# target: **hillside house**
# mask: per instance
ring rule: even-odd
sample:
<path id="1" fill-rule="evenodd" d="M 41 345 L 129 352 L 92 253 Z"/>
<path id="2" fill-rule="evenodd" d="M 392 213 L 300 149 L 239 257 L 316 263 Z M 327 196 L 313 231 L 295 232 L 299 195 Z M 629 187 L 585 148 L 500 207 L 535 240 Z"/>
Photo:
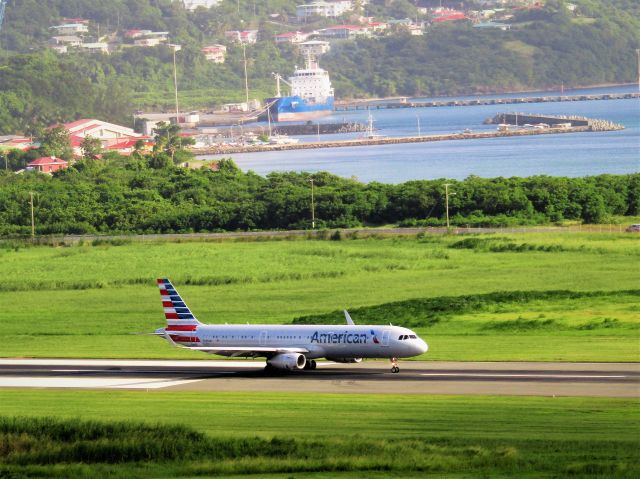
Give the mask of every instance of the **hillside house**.
<path id="1" fill-rule="evenodd" d="M 42 157 L 38 158 L 27 164 L 27 170 L 33 170 L 38 171 L 44 173 L 52 173 L 59 170 L 64 169 L 68 167 L 68 162 L 54 156 L 48 157 Z"/>
<path id="2" fill-rule="evenodd" d="M 57 35 L 82 35 L 88 33 L 88 25 L 81 23 L 70 23 L 49 27 L 56 31 Z"/>
<path id="3" fill-rule="evenodd" d="M 304 42 L 310 34 L 298 31 L 294 32 L 287 32 L 275 35 L 275 42 L 280 44 L 281 43 L 299 43 Z"/>
<path id="4" fill-rule="evenodd" d="M 63 45 L 67 47 L 78 47 L 82 44 L 82 40 L 80 37 L 73 35 L 63 35 L 59 36 L 54 36 L 49 39 L 48 43 L 50 47 Z"/>
<path id="5" fill-rule="evenodd" d="M 447 8 L 436 8 L 431 11 L 431 19 L 432 23 L 441 23 L 450 21 L 463 20 L 467 19 L 467 18 L 464 12 L 453 9 Z"/>
<path id="6" fill-rule="evenodd" d="M 298 21 L 305 22 L 310 18 L 317 17 L 336 18 L 354 9 L 353 1 L 349 0 L 339 0 L 337 1 L 316 1 L 308 4 L 298 5 L 296 8 L 296 14 Z"/>
<path id="7" fill-rule="evenodd" d="M 109 47 L 108 43 L 100 42 L 95 42 L 93 43 L 84 43 L 80 45 L 80 48 L 85 51 L 95 52 L 100 53 L 109 54 Z"/>
<path id="8" fill-rule="evenodd" d="M 205 56 L 206 60 L 216 63 L 220 64 L 225 62 L 226 58 L 227 47 L 223 45 L 217 44 L 206 46 L 201 49 L 202 52 Z"/>
<path id="9" fill-rule="evenodd" d="M 222 0 L 181 0 L 184 6 L 187 10 L 193 11 L 200 7 L 205 8 L 210 8 L 218 5 Z"/>
<path id="10" fill-rule="evenodd" d="M 371 31 L 367 26 L 359 25 L 337 25 L 317 31 L 319 36 L 328 40 L 345 39 L 353 39 L 359 36 L 371 36 Z"/>
<path id="11" fill-rule="evenodd" d="M 258 30 L 245 30 L 243 31 L 234 30 L 230 31 L 226 31 L 224 35 L 227 40 L 238 43 L 250 44 L 254 44 L 257 42 L 258 34 Z"/>
<path id="12" fill-rule="evenodd" d="M 316 40 L 312 40 L 303 42 L 298 45 L 300 50 L 301 54 L 306 57 L 310 56 L 315 57 L 319 56 L 326 53 L 330 50 L 330 43 L 326 41 Z"/>

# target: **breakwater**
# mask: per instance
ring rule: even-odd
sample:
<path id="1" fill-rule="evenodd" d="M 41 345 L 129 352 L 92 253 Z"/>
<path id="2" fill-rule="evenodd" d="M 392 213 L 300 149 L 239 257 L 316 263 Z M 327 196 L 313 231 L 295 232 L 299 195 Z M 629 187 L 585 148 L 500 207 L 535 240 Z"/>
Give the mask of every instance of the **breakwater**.
<path id="1" fill-rule="evenodd" d="M 501 113 L 485 120 L 483 124 L 505 124 L 517 126 L 540 126 L 560 128 L 571 127 L 584 127 L 591 131 L 612 131 L 625 129 L 623 125 L 614 123 L 607 120 L 587 118 L 582 116 L 572 115 L 544 115 L 514 112 L 510 113 Z"/>
<path id="2" fill-rule="evenodd" d="M 551 134 L 564 134 L 593 131 L 587 126 L 556 128 L 552 127 L 541 129 L 522 128 L 497 131 L 476 132 L 468 131 L 461 133 L 456 133 L 436 135 L 428 135 L 404 137 L 388 137 L 360 138 L 336 141 L 273 145 L 258 145 L 236 146 L 222 145 L 200 149 L 192 149 L 193 153 L 200 155 L 242 153 L 310 149 L 366 146 L 429 142 L 459 140 L 481 139 L 505 137 L 528 136 Z"/>
<path id="3" fill-rule="evenodd" d="M 512 98 L 483 98 L 451 100 L 411 101 L 404 99 L 392 101 L 383 101 L 377 100 L 373 101 L 359 100 L 348 102 L 340 102 L 335 105 L 335 111 L 347 111 L 356 110 L 410 108 L 465 106 L 488 105 L 540 103 L 553 102 L 587 101 L 610 100 L 627 99 L 640 98 L 640 93 L 607 93 L 605 94 L 573 95 L 558 95 Z"/>

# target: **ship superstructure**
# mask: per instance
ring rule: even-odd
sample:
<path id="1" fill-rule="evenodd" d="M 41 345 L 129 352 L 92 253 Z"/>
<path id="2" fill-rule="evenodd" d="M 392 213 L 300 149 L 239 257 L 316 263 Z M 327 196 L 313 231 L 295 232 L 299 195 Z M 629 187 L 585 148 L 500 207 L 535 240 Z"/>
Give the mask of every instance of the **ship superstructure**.
<path id="1" fill-rule="evenodd" d="M 267 99 L 266 102 L 269 106 L 269 112 L 272 121 L 296 121 L 312 119 L 330 114 L 334 105 L 334 91 L 327 71 L 319 67 L 316 59 L 308 56 L 306 68 L 300 69 L 296 68 L 293 75 L 286 82 L 279 74 L 275 74 L 277 89 L 276 97 Z M 289 96 L 281 96 L 280 85 L 281 81 L 291 88 Z"/>

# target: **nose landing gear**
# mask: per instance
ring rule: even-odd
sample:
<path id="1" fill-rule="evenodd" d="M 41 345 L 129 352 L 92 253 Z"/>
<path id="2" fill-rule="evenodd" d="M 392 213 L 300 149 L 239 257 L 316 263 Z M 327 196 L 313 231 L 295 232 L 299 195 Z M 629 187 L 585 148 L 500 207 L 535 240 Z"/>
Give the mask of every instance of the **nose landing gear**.
<path id="1" fill-rule="evenodd" d="M 394 373 L 399 373 L 400 370 L 398 366 L 398 362 L 396 357 L 392 357 L 391 359 L 390 357 L 391 365 L 391 372 Z"/>

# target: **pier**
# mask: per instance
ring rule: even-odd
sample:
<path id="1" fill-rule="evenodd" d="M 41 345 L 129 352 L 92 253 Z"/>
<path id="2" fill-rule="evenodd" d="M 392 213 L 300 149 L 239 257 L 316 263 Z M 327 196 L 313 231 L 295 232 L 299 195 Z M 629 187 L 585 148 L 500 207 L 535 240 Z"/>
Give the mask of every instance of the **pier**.
<path id="1" fill-rule="evenodd" d="M 573 95 L 569 96 L 565 95 L 510 98 L 484 98 L 453 100 L 411 101 L 407 98 L 388 100 L 359 100 L 348 102 L 336 102 L 334 109 L 338 111 L 370 110 L 381 109 L 414 108 L 439 107 L 464 106 L 540 103 L 554 102 L 587 101 L 632 99 L 640 97 L 640 93 L 637 92 L 633 93 L 616 93 L 581 95 Z"/>
<path id="2" fill-rule="evenodd" d="M 273 145 L 227 146 L 223 145 L 201 149 L 190 150 L 197 155 L 224 154 L 311 149 L 367 146 L 444 141 L 481 139 L 552 134 L 563 134 L 595 131 L 587 125 L 581 126 L 565 126 L 561 127 L 533 128 L 502 129 L 498 131 L 475 132 L 467 131 L 460 133 L 403 137 L 388 137 L 360 138 L 336 141 Z M 608 129 L 615 130 L 620 129 L 616 126 Z"/>

